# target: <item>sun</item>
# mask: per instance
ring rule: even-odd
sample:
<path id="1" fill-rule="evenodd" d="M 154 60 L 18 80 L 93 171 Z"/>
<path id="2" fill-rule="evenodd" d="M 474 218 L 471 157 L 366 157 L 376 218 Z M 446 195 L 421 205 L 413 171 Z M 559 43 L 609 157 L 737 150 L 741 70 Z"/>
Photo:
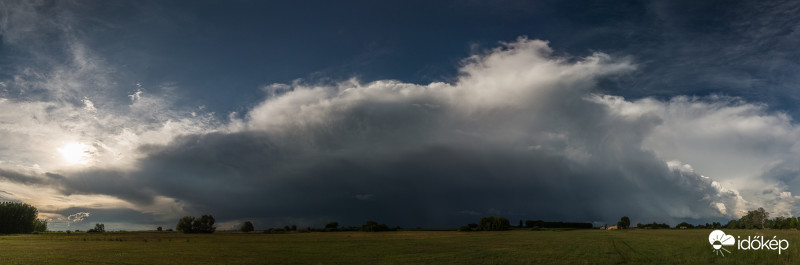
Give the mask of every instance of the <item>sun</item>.
<path id="1" fill-rule="evenodd" d="M 86 165 L 90 162 L 92 153 L 93 153 L 92 147 L 82 143 L 77 142 L 73 142 L 65 145 L 57 149 L 60 154 L 61 154 L 64 161 L 71 165 Z"/>

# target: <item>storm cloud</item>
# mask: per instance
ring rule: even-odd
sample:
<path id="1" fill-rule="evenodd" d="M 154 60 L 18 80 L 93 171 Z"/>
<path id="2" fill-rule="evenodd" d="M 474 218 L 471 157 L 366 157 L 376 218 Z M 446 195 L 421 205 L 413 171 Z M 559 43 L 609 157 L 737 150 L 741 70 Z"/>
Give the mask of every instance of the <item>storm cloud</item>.
<path id="1" fill-rule="evenodd" d="M 450 226 L 475 220 L 474 214 L 507 216 L 514 219 L 556 219 L 580 221 L 611 221 L 625 214 L 644 219 L 728 217 L 737 206 L 738 195 L 678 164 L 671 164 L 644 147 L 644 140 L 666 121 L 658 114 L 624 115 L 594 90 L 598 80 L 636 70 L 634 63 L 599 53 L 580 58 L 555 56 L 547 42 L 522 38 L 464 60 L 458 82 L 421 85 L 385 80 L 363 84 L 354 79 L 334 85 L 275 84 L 269 87 L 281 89 L 248 112 L 244 119 L 230 121 L 228 132 L 219 132 L 181 135 L 166 144 L 150 144 L 139 147 L 140 157 L 131 169 L 88 169 L 65 172 L 57 189 L 66 194 L 107 194 L 135 204 L 151 204 L 156 196 L 178 199 L 186 212 L 214 214 L 223 220 L 247 218 L 302 220 L 309 224 L 333 219 L 352 225 L 369 218 L 404 226 Z M 25 178 L 11 174 L 5 178 L 14 182 Z"/>
<path id="2" fill-rule="evenodd" d="M 566 52 L 546 41 L 524 37 L 483 50 L 479 44 L 470 48 L 470 55 L 457 63 L 454 77 L 431 83 L 372 78 L 368 81 L 320 72 L 293 81 L 225 92 L 229 84 L 215 89 L 214 95 L 229 93 L 257 95 L 235 111 L 213 112 L 233 103 L 226 101 L 214 107 L 194 103 L 209 92 L 193 88 L 191 83 L 173 82 L 135 71 L 149 64 L 161 71 L 173 65 L 144 54 L 148 40 L 137 41 L 135 37 L 110 42 L 107 51 L 89 40 L 131 25 L 92 17 L 94 10 L 72 2 L 0 2 L 3 70 L 0 82 L 0 197 L 34 204 L 56 229 L 72 229 L 95 222 L 107 222 L 109 229 L 152 229 L 156 225 L 170 227 L 183 215 L 213 214 L 226 230 L 245 220 L 255 220 L 258 228 L 287 225 L 318 226 L 333 221 L 355 226 L 369 219 L 406 227 L 452 227 L 475 221 L 481 216 L 498 215 L 510 218 L 613 223 L 625 214 L 635 222 L 723 221 L 739 217 L 743 212 L 762 206 L 774 215 L 797 215 L 800 131 L 790 115 L 773 106 L 734 96 L 703 92 L 700 96 L 682 95 L 680 91 L 739 91 L 732 95 L 746 95 L 746 88 L 764 83 L 744 75 L 726 78 L 736 71 L 712 66 L 727 62 L 698 49 L 673 16 L 673 8 L 655 5 L 650 8 L 668 29 L 642 50 L 577 53 Z M 191 16 L 168 21 L 166 10 L 134 4 L 133 11 L 162 10 L 136 24 L 181 28 L 180 23 L 196 23 Z M 230 82 L 222 65 L 202 64 L 209 69 L 206 79 L 192 69 L 172 69 L 201 82 Z M 377 61 L 386 48 L 358 58 L 363 61 Z M 237 62 L 233 70 L 259 72 Z M 698 74 L 684 59 L 705 67 Z M 770 47 L 748 40 L 742 47 Z M 67 226 L 75 214 L 86 218 Z M 684 90 L 662 89 L 692 83 Z M 648 30 L 637 24 L 627 26 L 640 32 Z M 781 74 L 759 68 L 756 73 Z M 613 92 L 637 96 L 629 99 Z M 687 75 L 704 78 L 684 80 Z"/>

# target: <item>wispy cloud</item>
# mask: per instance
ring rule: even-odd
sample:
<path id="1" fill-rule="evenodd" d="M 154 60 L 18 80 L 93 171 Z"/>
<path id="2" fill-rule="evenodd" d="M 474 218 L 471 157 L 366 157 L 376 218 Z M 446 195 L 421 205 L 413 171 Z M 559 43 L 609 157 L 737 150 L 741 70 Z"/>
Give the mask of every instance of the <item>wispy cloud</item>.
<path id="1" fill-rule="evenodd" d="M 67 226 L 70 226 L 70 224 L 81 222 L 90 216 L 90 213 L 86 212 L 79 212 L 74 214 L 73 214 L 66 217 L 67 222 Z"/>

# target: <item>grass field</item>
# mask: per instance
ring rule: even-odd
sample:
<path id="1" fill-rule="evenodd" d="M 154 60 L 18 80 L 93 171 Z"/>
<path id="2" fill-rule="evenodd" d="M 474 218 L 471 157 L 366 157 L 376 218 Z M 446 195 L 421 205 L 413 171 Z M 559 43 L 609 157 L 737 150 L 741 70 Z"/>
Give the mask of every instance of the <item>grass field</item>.
<path id="1" fill-rule="evenodd" d="M 736 250 L 735 246 L 725 247 L 732 252 L 724 257 L 715 255 L 707 239 L 711 230 L 642 230 L 608 231 L 597 230 L 541 231 L 516 230 L 498 232 L 412 231 L 369 233 L 362 232 L 294 233 L 285 234 L 237 233 L 193 234 L 167 233 L 112 233 L 96 234 L 74 233 L 70 234 L 56 233 L 0 236 L 0 264 L 78 264 L 101 263 L 143 264 L 162 263 L 196 264 L 235 263 L 258 264 L 267 263 L 290 264 L 626 264 L 800 264 L 800 232 L 793 230 L 725 230 L 733 236 L 761 235 L 789 239 L 790 247 L 780 255 L 773 250 Z"/>

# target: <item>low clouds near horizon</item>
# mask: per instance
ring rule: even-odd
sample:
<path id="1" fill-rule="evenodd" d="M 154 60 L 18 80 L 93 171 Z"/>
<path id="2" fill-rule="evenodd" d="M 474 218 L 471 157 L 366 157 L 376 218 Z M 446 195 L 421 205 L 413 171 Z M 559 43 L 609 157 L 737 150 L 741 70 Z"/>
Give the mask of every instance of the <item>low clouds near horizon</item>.
<path id="1" fill-rule="evenodd" d="M 79 90 L 68 100 L 2 98 L 0 102 L 4 148 L 0 150 L 0 198 L 32 202 L 44 214 L 57 219 L 79 212 L 92 212 L 91 216 L 124 225 L 173 224 L 180 216 L 210 213 L 223 223 L 254 219 L 270 225 L 320 225 L 333 220 L 353 226 L 371 218 L 395 226 L 450 227 L 474 221 L 481 215 L 498 215 L 510 218 L 602 222 L 611 223 L 626 215 L 636 222 L 691 220 L 729 220 L 752 208 L 763 207 L 775 216 L 796 214 L 798 162 L 800 132 L 788 114 L 769 111 L 765 105 L 719 95 L 699 98 L 680 95 L 669 100 L 645 98 L 632 101 L 599 92 L 597 83 L 637 72 L 637 61 L 597 52 L 581 58 L 555 54 L 547 42 L 523 37 L 464 59 L 457 80 L 423 85 L 387 79 L 366 83 L 353 79 L 331 85 L 298 82 L 265 86 L 268 97 L 248 110 L 221 121 L 199 109 L 176 109 L 169 106 L 176 98 L 154 96 L 137 89 L 126 101 L 105 101 Z M 83 165 L 66 165 L 56 150 L 69 143 L 85 143 Z M 158 89 L 169 95 L 169 84 Z"/>

